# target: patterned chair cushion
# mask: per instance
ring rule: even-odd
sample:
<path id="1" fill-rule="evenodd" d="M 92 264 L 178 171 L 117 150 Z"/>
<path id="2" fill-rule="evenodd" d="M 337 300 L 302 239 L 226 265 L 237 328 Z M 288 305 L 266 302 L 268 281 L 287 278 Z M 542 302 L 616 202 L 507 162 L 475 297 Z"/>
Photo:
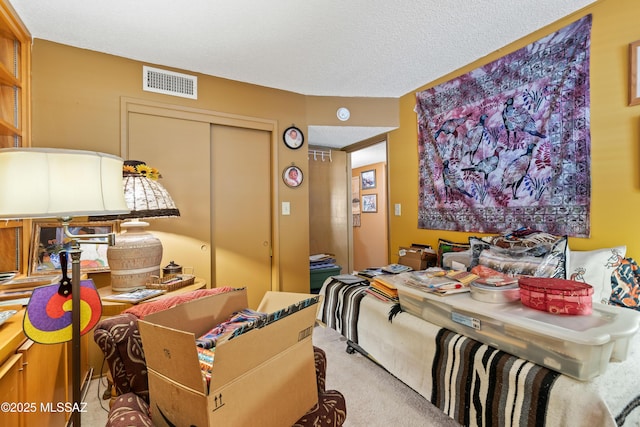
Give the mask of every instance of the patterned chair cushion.
<path id="1" fill-rule="evenodd" d="M 139 396 L 134 393 L 127 393 L 117 397 L 110 410 L 107 421 L 106 427 L 152 427 L 153 425 L 150 417 L 149 406 L 147 402 Z"/>
<path id="2" fill-rule="evenodd" d="M 108 364 L 117 396 L 128 393 L 134 393 L 149 403 L 146 361 L 144 355 L 137 319 L 134 315 L 126 313 L 102 320 L 96 327 L 94 331 L 94 340 L 103 352 Z"/>
<path id="3" fill-rule="evenodd" d="M 345 397 L 338 390 L 325 390 L 326 371 L 327 361 L 325 352 L 321 349 L 314 346 L 314 354 L 318 391 L 318 403 L 313 406 L 309 411 L 294 424 L 293 427 L 306 427 L 311 426 L 315 427 L 328 426 L 342 426 L 346 418 L 347 412 Z"/>

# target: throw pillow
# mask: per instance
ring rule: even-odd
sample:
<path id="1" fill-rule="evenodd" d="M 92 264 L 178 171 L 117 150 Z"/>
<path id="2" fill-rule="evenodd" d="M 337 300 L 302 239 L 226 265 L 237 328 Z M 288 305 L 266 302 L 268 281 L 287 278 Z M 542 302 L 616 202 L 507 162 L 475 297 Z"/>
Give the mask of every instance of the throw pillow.
<path id="1" fill-rule="evenodd" d="M 549 277 L 565 279 L 566 275 L 567 252 L 568 248 L 566 235 L 561 237 L 539 232 L 520 240 L 511 240 L 506 244 L 507 240 L 490 237 L 485 240 L 475 237 L 469 239 L 472 253 L 471 268 L 477 265 L 482 265 L 510 275 L 525 275 L 537 277 Z M 498 242 L 501 246 L 490 243 L 491 242 Z"/>
<path id="2" fill-rule="evenodd" d="M 569 262 L 569 267 L 567 273 L 569 279 L 586 283 L 591 285 L 594 289 L 593 298 L 593 302 L 608 303 L 611 296 L 611 275 L 626 255 L 626 245 L 590 251 L 571 251 Z"/>
<path id="3" fill-rule="evenodd" d="M 614 271 L 611 277 L 611 285 L 612 289 L 609 304 L 637 310 L 640 310 L 640 268 L 633 258 L 624 258 L 619 261 L 619 265 Z"/>
<path id="4" fill-rule="evenodd" d="M 438 243 L 437 260 L 437 265 L 444 268 L 443 261 L 443 254 L 451 252 L 461 252 L 466 251 L 470 249 L 470 243 L 460 243 L 451 241 L 444 239 L 439 239 Z"/>

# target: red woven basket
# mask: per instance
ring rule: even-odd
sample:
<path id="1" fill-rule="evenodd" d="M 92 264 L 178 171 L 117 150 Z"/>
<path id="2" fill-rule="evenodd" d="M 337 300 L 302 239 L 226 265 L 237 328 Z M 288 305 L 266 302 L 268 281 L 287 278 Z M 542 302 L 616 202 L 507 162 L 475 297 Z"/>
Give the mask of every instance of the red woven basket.
<path id="1" fill-rule="evenodd" d="M 520 297 L 523 304 L 531 308 L 555 314 L 582 315 L 587 315 L 592 313 L 592 299 L 593 289 L 591 285 L 585 283 L 569 280 L 550 278 L 523 277 L 519 279 Z"/>

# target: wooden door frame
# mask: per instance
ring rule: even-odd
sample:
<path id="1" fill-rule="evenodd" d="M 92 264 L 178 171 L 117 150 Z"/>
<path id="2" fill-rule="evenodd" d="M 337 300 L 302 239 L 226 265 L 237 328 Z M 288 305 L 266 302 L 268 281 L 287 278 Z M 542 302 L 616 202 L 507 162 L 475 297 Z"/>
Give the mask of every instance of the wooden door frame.
<path id="1" fill-rule="evenodd" d="M 272 249 L 271 264 L 271 290 L 280 291 L 280 271 L 279 266 L 280 262 L 279 231 L 279 218 L 276 201 L 279 200 L 278 190 L 279 174 L 277 166 L 278 162 L 278 129 L 276 120 L 265 119 L 226 113 L 177 105 L 127 97 L 121 97 L 120 102 L 121 110 L 120 127 L 121 131 L 120 156 L 126 160 L 129 155 L 129 145 L 128 134 L 130 113 L 139 113 L 177 119 L 181 119 L 204 122 L 214 125 L 221 125 L 270 132 L 271 174 L 271 181 L 270 185 L 271 191 L 271 245 Z M 213 245 L 212 240 L 208 244 Z"/>

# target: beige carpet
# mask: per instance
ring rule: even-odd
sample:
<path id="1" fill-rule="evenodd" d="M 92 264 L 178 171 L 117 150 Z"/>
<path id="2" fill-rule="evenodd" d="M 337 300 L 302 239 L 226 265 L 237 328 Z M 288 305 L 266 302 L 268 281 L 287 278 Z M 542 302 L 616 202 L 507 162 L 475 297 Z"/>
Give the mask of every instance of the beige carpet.
<path id="1" fill-rule="evenodd" d="M 330 328 L 316 327 L 313 336 L 314 344 L 325 350 L 327 357 L 327 388 L 339 390 L 345 397 L 347 405 L 347 416 L 345 427 L 397 426 L 402 427 L 439 427 L 460 426 L 418 394 L 370 360 L 359 353 L 347 354 L 345 338 Z M 87 412 L 82 414 L 82 425 L 86 427 L 104 427 L 106 420 L 108 402 L 100 399 L 106 385 L 104 380 L 95 379 L 91 383 L 87 395 Z"/>
<path id="2" fill-rule="evenodd" d="M 346 339 L 331 328 L 316 327 L 313 336 L 314 344 L 323 349 L 327 355 L 327 389 L 338 389 L 345 397 L 347 405 L 347 417 L 345 427 L 395 426 L 446 427 L 460 425 L 450 418 L 417 393 L 366 357 L 359 353 L 350 354 L 346 352 Z"/>

